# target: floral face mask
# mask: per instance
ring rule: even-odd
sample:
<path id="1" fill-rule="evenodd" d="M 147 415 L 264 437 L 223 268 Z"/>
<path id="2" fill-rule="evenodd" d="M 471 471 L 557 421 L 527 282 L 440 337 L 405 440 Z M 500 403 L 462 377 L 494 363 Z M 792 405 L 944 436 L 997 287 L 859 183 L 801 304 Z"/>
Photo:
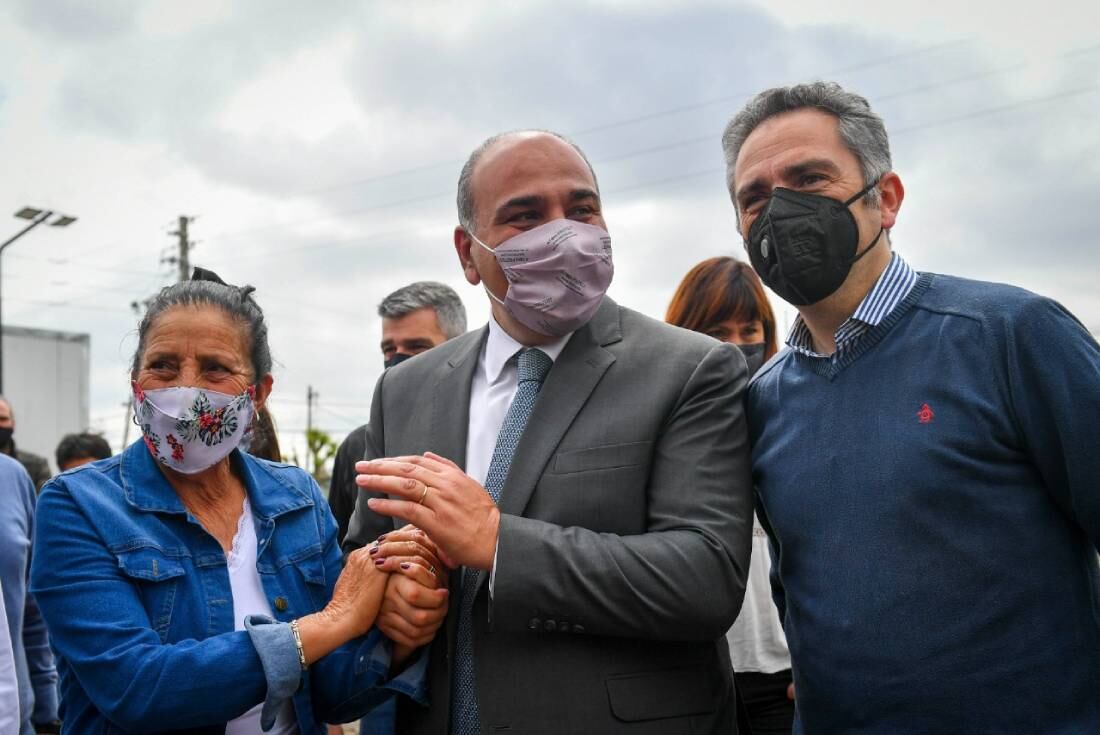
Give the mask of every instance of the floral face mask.
<path id="1" fill-rule="evenodd" d="M 244 392 L 236 396 L 193 387 L 172 387 L 145 391 L 134 382 L 135 421 L 141 429 L 148 449 L 159 463 L 185 474 L 195 474 L 215 465 L 237 447 L 250 427 L 253 414 L 255 389 L 252 385 Z"/>

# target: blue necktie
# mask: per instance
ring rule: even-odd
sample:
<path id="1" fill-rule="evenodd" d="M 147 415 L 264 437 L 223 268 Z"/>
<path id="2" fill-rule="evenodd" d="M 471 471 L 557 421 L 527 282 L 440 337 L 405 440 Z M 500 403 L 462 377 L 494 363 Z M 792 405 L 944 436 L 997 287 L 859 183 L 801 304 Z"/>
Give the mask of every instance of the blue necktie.
<path id="1" fill-rule="evenodd" d="M 537 399 L 542 383 L 553 364 L 548 355 L 538 349 L 531 348 L 520 351 L 518 359 L 518 386 L 499 433 L 486 477 L 485 488 L 495 503 L 499 501 L 513 456 Z M 481 735 L 477 696 L 475 663 L 473 653 L 472 611 L 481 570 L 464 569 L 457 633 L 451 717 L 453 735 Z"/>

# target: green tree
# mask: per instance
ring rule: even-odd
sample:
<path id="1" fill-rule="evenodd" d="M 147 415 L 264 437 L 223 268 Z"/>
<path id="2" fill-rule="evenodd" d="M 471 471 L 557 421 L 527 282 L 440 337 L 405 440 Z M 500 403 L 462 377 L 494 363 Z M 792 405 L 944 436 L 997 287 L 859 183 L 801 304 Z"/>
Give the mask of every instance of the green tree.
<path id="1" fill-rule="evenodd" d="M 312 468 L 312 475 L 324 492 L 327 494 L 332 470 L 332 463 L 339 445 L 327 432 L 319 429 L 308 429 L 306 435 L 308 466 Z M 299 466 L 304 465 L 294 450 L 289 458 L 291 462 Z"/>

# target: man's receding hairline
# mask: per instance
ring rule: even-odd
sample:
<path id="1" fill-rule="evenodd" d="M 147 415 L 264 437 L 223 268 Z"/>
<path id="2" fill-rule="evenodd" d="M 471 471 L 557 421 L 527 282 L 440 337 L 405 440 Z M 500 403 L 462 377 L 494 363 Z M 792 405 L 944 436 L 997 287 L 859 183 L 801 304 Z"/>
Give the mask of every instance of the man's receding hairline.
<path id="1" fill-rule="evenodd" d="M 476 185 L 478 174 L 486 163 L 486 159 L 498 154 L 498 149 L 506 143 L 511 142 L 515 143 L 546 138 L 559 144 L 574 156 L 580 163 L 582 168 L 588 175 L 591 181 L 592 189 L 598 193 L 597 185 L 590 166 L 573 144 L 553 133 L 541 130 L 518 130 L 505 133 L 493 140 L 489 146 L 484 149 L 474 164 L 471 177 L 471 184 Z M 517 138 L 522 140 L 516 142 Z"/>

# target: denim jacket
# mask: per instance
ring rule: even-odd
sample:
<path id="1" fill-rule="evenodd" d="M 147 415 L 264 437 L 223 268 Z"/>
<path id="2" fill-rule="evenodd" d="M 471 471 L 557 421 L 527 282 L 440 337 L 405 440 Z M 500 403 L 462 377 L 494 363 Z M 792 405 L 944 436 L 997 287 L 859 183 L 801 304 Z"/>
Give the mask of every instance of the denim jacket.
<path id="1" fill-rule="evenodd" d="M 245 631 L 234 631 L 233 605 L 225 554 L 217 541 L 190 515 L 140 440 L 117 456 L 63 473 L 46 485 L 40 498 L 31 581 L 58 656 L 66 733 L 146 733 L 165 730 L 223 734 L 225 723 L 263 701 L 264 725 L 269 727 L 286 697 L 292 697 L 300 733 L 324 733 L 323 722 L 351 721 L 396 692 L 424 703 L 425 657 L 389 681 L 390 647 L 377 631 L 347 643 L 301 672 L 289 621 L 320 610 L 329 600 L 342 566 L 336 524 L 315 482 L 299 468 L 261 460 L 235 450 L 230 458 L 245 483 L 256 524 L 258 573 L 276 619 L 252 616 Z"/>

